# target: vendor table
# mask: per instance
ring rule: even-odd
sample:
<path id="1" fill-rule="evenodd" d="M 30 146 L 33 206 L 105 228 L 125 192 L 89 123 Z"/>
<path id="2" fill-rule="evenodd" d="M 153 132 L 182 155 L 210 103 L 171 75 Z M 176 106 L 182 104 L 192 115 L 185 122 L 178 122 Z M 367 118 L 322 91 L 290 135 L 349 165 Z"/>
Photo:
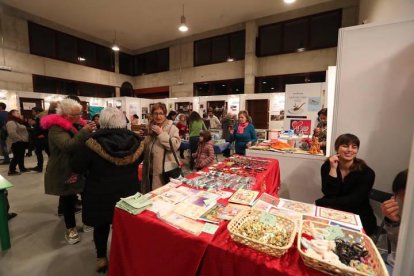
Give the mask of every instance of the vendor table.
<path id="1" fill-rule="evenodd" d="M 147 211 L 135 216 L 117 208 L 114 213 L 109 275 L 116 276 L 121 275 L 125 276 L 140 275 L 178 275 L 182 276 L 203 275 L 235 275 L 239 276 L 284 275 L 322 275 L 322 273 L 306 267 L 300 258 L 299 253 L 294 244 L 282 258 L 275 258 L 236 243 L 230 237 L 227 230 L 227 222 L 222 222 L 217 232 L 213 235 L 202 233 L 196 236 L 175 228 L 157 219 L 154 213 Z"/>

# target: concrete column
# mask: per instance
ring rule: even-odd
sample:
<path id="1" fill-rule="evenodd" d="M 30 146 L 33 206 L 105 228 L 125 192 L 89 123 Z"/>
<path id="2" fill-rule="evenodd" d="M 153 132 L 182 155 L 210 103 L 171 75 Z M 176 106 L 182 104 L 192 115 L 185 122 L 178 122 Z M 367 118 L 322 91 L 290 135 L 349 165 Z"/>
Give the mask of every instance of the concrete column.
<path id="1" fill-rule="evenodd" d="M 246 32 L 245 53 L 245 59 L 244 82 L 244 94 L 251 94 L 255 92 L 255 78 L 257 74 L 258 60 L 256 56 L 256 45 L 257 29 L 257 25 L 255 21 L 250 21 L 246 23 L 246 29 L 245 27 Z"/>
<path id="2" fill-rule="evenodd" d="M 120 97 L 120 87 L 115 87 L 116 91 L 115 92 L 115 97 Z"/>
<path id="3" fill-rule="evenodd" d="M 115 69 L 115 73 L 119 73 L 119 51 L 114 51 L 114 61 Z"/>

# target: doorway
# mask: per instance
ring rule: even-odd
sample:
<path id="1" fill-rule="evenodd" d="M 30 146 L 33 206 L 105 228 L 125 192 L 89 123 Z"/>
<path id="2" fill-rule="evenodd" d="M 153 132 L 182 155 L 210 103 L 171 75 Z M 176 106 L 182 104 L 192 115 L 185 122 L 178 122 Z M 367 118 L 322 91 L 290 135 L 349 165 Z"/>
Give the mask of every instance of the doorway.
<path id="1" fill-rule="evenodd" d="M 20 104 L 20 108 L 22 116 L 23 116 L 24 120 L 26 120 L 33 117 L 32 112 L 32 108 L 37 107 L 44 109 L 44 100 L 42 99 L 30 98 L 26 98 L 20 97 L 19 100 Z"/>
<path id="2" fill-rule="evenodd" d="M 256 129 L 268 129 L 269 127 L 269 100 L 267 99 L 261 99 L 257 100 L 246 100 L 246 108 L 253 122 L 252 122 Z"/>
<path id="3" fill-rule="evenodd" d="M 224 101 L 207 101 L 207 110 L 209 110 L 211 108 L 213 110 L 213 114 L 218 118 L 221 119 L 222 115 L 225 109 L 226 111 L 227 109 L 227 103 Z"/>

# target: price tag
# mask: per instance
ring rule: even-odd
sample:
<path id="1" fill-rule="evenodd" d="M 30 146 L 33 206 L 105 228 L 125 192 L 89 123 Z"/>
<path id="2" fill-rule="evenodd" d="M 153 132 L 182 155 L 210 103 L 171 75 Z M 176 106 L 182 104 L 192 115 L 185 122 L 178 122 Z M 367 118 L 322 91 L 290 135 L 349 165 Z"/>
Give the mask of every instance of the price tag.
<path id="1" fill-rule="evenodd" d="M 276 217 L 273 215 L 269 213 L 265 212 L 264 211 L 260 217 L 260 222 L 271 226 L 275 226 L 277 221 Z"/>
<path id="2" fill-rule="evenodd" d="M 205 223 L 202 229 L 202 232 L 208 233 L 209 234 L 213 234 L 211 235 L 215 234 L 215 233 L 219 227 L 218 225 L 209 223 Z"/>

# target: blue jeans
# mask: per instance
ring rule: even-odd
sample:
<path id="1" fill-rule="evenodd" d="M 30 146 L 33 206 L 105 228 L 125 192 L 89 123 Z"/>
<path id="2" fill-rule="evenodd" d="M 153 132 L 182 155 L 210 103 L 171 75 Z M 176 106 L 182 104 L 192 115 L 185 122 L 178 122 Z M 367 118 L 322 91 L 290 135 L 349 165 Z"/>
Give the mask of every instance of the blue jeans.
<path id="1" fill-rule="evenodd" d="M 6 162 L 10 162 L 10 160 L 7 148 L 6 142 L 2 140 L 0 140 L 0 146 L 4 157 L 4 161 Z"/>

